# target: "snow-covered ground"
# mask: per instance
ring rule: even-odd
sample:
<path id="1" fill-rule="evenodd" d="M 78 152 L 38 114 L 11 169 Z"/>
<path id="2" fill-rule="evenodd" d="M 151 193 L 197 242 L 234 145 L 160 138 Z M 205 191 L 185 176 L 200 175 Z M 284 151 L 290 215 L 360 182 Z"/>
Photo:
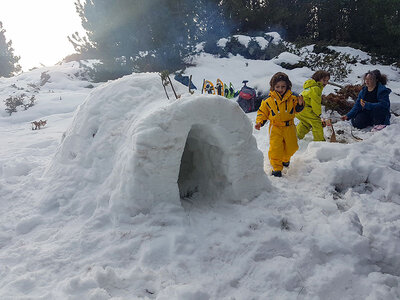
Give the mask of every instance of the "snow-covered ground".
<path id="1" fill-rule="evenodd" d="M 231 156 L 238 155 L 220 134 L 236 135 L 232 141 L 246 140 L 253 163 L 263 164 L 261 153 L 251 152 L 256 143 L 265 158 L 263 169 L 269 175 L 267 125 L 259 131 L 251 129 L 256 113 L 245 114 L 237 110 L 234 101 L 197 93 L 191 96 L 183 85 L 173 82 L 182 96 L 179 100 L 167 100 L 159 78 L 154 74 L 132 75 L 97 87 L 80 77 L 77 62 L 36 70 L 9 79 L 0 78 L 0 96 L 2 100 L 22 92 L 36 97 L 36 104 L 25 111 L 20 111 L 9 116 L 2 101 L 0 110 L 0 299 L 174 299 L 195 300 L 218 299 L 400 299 L 400 118 L 392 116 L 392 125 L 378 132 L 354 130 L 362 141 L 351 139 L 349 122 L 336 122 L 335 128 L 342 143 L 313 142 L 310 135 L 298 143 L 300 147 L 282 178 L 272 178 L 268 175 L 258 174 L 265 181 L 265 190 L 254 184 L 254 191 L 260 196 L 231 199 L 224 194 L 217 198 L 194 191 L 187 197 L 173 201 L 169 189 L 166 195 L 150 193 L 165 183 L 153 179 L 169 168 L 179 170 L 179 162 L 171 149 L 179 149 L 176 145 L 162 145 L 167 142 L 181 143 L 169 130 L 180 123 L 190 127 L 196 118 L 207 116 L 207 131 L 196 131 L 191 138 L 207 141 L 207 145 L 192 143 L 203 150 L 207 157 L 224 166 Z M 195 85 L 200 88 L 204 78 L 214 81 L 219 78 L 239 89 L 243 79 L 250 80 L 247 84 L 267 93 L 270 78 L 276 71 L 286 72 L 292 81 L 294 91 L 300 92 L 303 82 L 314 73 L 307 68 L 284 70 L 277 64 L 283 61 L 294 63 L 296 56 L 283 52 L 279 57 L 268 61 L 247 60 L 238 56 L 220 59 L 201 53 L 195 60 L 197 66 L 186 69 L 186 74 L 191 74 Z M 348 78 L 347 83 L 360 83 L 360 76 L 367 71 L 378 68 L 389 77 L 389 88 L 400 93 L 400 72 L 390 66 L 357 64 Z M 42 130 L 31 130 L 31 120 L 48 120 Z M 234 178 L 240 178 L 240 173 L 249 174 L 254 167 L 245 166 L 235 170 Z M 336 51 L 368 56 L 354 49 L 335 47 Z M 213 128 L 238 126 L 243 121 L 243 128 L 225 132 Z M 399 107 L 400 97 L 392 92 L 390 99 L 394 107 Z M 213 193 L 220 189 L 203 180 L 203 184 Z M 139 174 L 133 166 L 140 165 L 146 172 Z M 216 170 L 213 180 L 226 174 Z M 335 88 L 329 85 L 323 93 L 333 92 Z M 207 114 L 207 99 L 212 113 Z M 128 156 L 130 150 L 139 156 Z M 147 205 L 151 196 L 155 203 Z M 164 147 L 165 151 L 150 151 Z M 203 167 L 213 166 L 206 162 Z"/>

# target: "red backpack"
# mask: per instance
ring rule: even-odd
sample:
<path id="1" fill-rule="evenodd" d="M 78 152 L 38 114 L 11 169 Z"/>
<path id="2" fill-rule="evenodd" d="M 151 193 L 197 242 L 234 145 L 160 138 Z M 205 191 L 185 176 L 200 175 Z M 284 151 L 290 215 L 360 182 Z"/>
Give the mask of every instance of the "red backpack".
<path id="1" fill-rule="evenodd" d="M 237 101 L 238 103 L 245 113 L 251 112 L 256 110 L 255 107 L 255 103 L 256 93 L 255 89 L 251 88 L 246 85 L 248 81 L 244 80 L 243 82 L 244 84 L 239 93 L 239 97 Z"/>

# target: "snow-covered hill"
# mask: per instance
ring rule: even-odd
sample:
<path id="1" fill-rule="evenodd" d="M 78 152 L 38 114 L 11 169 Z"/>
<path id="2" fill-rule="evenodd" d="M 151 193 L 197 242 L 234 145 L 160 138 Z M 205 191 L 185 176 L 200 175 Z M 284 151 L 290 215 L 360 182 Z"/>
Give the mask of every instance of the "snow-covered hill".
<path id="1" fill-rule="evenodd" d="M 184 134 L 207 145 L 190 143 L 193 151 L 197 144 L 211 163 L 205 160 L 191 160 L 210 170 L 210 166 L 231 166 L 225 161 L 244 154 L 236 151 L 248 146 L 253 166 L 247 164 L 233 170 L 233 178 L 240 178 L 252 170 L 263 167 L 268 175 L 271 171 L 267 159 L 262 167 L 261 153 L 253 149 L 254 139 L 265 158 L 268 147 L 268 130 L 252 131 L 256 113 L 244 114 L 233 101 L 197 92 L 192 96 L 177 82 L 174 83 L 182 97 L 178 100 L 167 100 L 157 74 L 130 75 L 113 82 L 95 85 L 84 79 L 76 62 L 44 69 L 38 69 L 10 79 L 0 78 L 0 99 L 19 94 L 35 95 L 36 104 L 25 111 L 7 114 L 3 102 L 0 103 L 0 299 L 400 299 L 400 119 L 392 115 L 392 125 L 378 132 L 354 131 L 363 141 L 350 139 L 350 124 L 340 121 L 334 125 L 347 143 L 312 142 L 311 135 L 299 142 L 300 146 L 283 178 L 265 178 L 265 191 L 258 184 L 242 186 L 240 182 L 234 188 L 239 188 L 243 195 L 255 193 L 258 196 L 232 199 L 224 194 L 219 197 L 193 190 L 183 198 L 171 202 L 170 189 L 164 199 L 160 187 L 171 187 L 178 177 L 178 186 L 190 186 L 189 182 L 179 185 L 179 175 L 171 180 L 167 171 L 180 170 L 178 154 Z M 238 90 L 244 78 L 260 90 L 268 91 L 268 81 L 276 71 L 285 71 L 293 82 L 293 91 L 301 92 L 302 83 L 314 73 L 308 68 L 285 70 L 279 64 L 282 62 L 294 63 L 296 56 L 286 52 L 269 61 L 250 61 L 239 56 L 216 58 L 203 52 L 193 60 L 197 66 L 187 69 L 185 73 L 193 75 L 194 85 L 201 86 L 203 78 L 214 81 L 220 77 L 225 82 L 232 82 Z M 400 72 L 391 66 L 355 64 L 346 82 L 360 83 L 360 76 L 368 70 L 379 68 L 389 78 L 388 86 L 396 93 L 400 92 Z M 221 181 L 222 187 L 208 185 L 206 178 L 201 182 L 213 194 L 224 189 L 228 190 L 226 180 Z M 31 130 L 31 120 L 48 120 L 42 130 Z M 188 133 L 196 118 L 206 119 L 200 130 Z M 394 107 L 400 103 L 400 96 L 392 93 L 390 98 Z M 255 172 L 249 177 L 253 183 L 266 175 Z M 354 49 L 334 47 L 338 50 L 367 55 Z M 221 178 L 226 173 L 216 170 L 210 179 Z M 145 173 L 137 173 L 134 166 L 140 166 Z M 334 92 L 334 87 L 328 86 L 324 93 Z M 224 133 L 236 146 L 225 141 Z M 220 128 L 231 127 L 232 131 L 226 132 Z M 240 140 L 247 139 L 245 145 L 239 146 Z M 183 171 L 191 171 L 187 164 Z"/>

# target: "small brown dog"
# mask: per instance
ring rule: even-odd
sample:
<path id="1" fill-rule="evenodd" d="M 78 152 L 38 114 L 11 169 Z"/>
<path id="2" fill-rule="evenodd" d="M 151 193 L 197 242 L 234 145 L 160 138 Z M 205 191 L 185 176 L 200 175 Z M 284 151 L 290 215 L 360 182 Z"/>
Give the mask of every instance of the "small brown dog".
<path id="1" fill-rule="evenodd" d="M 31 122 L 32 126 L 32 130 L 36 130 L 41 129 L 41 127 L 45 126 L 47 124 L 47 120 L 38 120 L 40 121 L 35 121 Z"/>

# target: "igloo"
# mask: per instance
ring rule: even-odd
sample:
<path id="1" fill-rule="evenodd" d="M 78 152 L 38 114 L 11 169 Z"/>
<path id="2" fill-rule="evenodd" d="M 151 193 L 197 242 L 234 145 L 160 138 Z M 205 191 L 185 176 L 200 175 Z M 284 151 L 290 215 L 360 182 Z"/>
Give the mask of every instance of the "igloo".
<path id="1" fill-rule="evenodd" d="M 69 206 L 87 201 L 97 208 L 101 207 L 111 209 L 118 219 L 150 212 L 152 208 L 161 203 L 171 203 L 179 206 L 182 198 L 197 195 L 209 199 L 223 199 L 234 201 L 253 198 L 270 188 L 270 183 L 263 169 L 263 155 L 258 149 L 253 135 L 251 122 L 234 101 L 218 96 L 185 94 L 178 100 L 167 100 L 158 74 L 147 73 L 129 75 L 115 81 L 109 82 L 93 90 L 82 105 L 78 108 L 71 126 L 64 135 L 59 148 L 46 173 L 47 177 L 51 178 L 52 184 L 47 192 L 48 201 L 58 201 L 60 206 Z M 178 90 L 183 91 L 184 87 L 175 82 Z"/>

